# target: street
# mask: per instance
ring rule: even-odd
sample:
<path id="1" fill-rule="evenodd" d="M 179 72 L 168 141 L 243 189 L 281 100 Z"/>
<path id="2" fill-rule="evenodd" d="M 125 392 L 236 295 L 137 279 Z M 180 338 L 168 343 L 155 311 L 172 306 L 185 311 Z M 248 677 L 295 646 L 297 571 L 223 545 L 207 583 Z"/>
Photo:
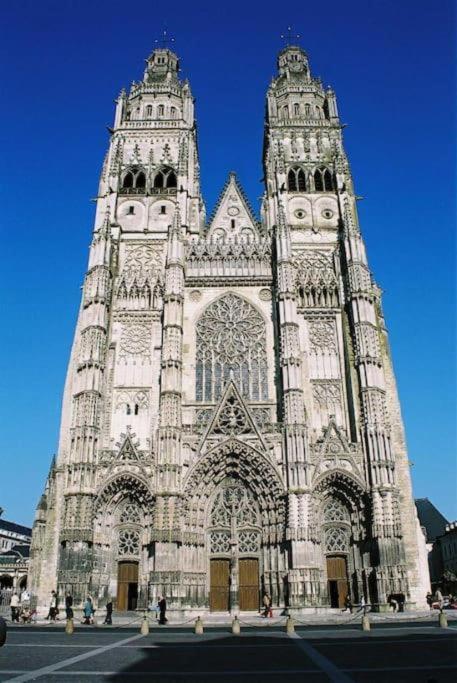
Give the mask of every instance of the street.
<path id="1" fill-rule="evenodd" d="M 362 632 L 360 624 L 302 627 L 297 627 L 294 634 L 289 635 L 280 626 L 264 626 L 243 628 L 239 636 L 232 635 L 230 627 L 207 627 L 203 635 L 195 635 L 192 628 L 152 627 L 148 636 L 142 636 L 137 628 L 77 627 L 73 635 L 67 635 L 62 627 L 44 626 L 9 628 L 6 645 L 0 649 L 0 681 L 24 681 L 59 682 L 80 680 L 89 683 L 97 681 L 156 681 L 196 683 L 201 681 L 254 682 L 306 681 L 311 683 L 324 681 L 377 683 L 382 682 L 446 683 L 457 680 L 457 623 L 451 623 L 449 629 L 439 629 L 435 620 L 431 622 L 404 622 L 400 624 L 378 624 L 369 632 Z"/>

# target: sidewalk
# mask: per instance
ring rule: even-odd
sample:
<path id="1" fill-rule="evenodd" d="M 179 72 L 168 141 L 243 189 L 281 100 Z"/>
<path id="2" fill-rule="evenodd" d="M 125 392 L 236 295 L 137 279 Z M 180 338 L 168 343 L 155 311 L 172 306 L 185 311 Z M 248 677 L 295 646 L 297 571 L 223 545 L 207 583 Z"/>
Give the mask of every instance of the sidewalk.
<path id="1" fill-rule="evenodd" d="M 315 626 L 357 624 L 361 621 L 362 612 L 347 613 L 335 610 L 335 613 L 317 614 L 291 614 L 296 625 Z M 168 622 L 165 627 L 180 628 L 193 628 L 196 618 L 200 616 L 206 628 L 232 626 L 233 615 L 226 614 L 203 613 L 184 617 L 171 611 L 167 614 Z M 439 614 L 437 610 L 422 610 L 418 611 L 382 613 L 370 612 L 369 617 L 371 623 L 389 623 L 413 621 L 420 622 L 438 622 Z M 264 618 L 261 614 L 251 612 L 241 613 L 237 616 L 241 625 L 252 627 L 263 627 L 284 626 L 288 617 L 277 610 L 272 618 Z M 104 611 L 96 615 L 96 627 L 109 629 L 114 627 L 121 628 L 140 626 L 141 622 L 144 617 L 144 611 L 132 612 L 113 612 L 113 626 L 103 626 Z M 38 626 L 65 627 L 66 623 L 65 617 L 55 622 L 50 622 L 40 617 L 35 623 Z M 155 612 L 147 612 L 150 628 L 158 627 Z M 457 611 L 446 610 L 445 612 L 448 622 L 457 621 Z M 75 615 L 74 622 L 75 626 L 81 627 L 82 619 Z M 9 621 L 8 626 L 13 625 Z"/>

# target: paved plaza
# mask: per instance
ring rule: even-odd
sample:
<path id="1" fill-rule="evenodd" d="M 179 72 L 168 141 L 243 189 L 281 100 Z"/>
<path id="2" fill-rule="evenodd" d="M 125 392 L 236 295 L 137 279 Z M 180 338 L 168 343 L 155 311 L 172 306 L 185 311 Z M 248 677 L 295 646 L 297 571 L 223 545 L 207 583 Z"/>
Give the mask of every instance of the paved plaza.
<path id="1" fill-rule="evenodd" d="M 297 626 L 294 634 L 287 634 L 282 624 L 243 627 L 239 636 L 233 635 L 228 625 L 205 628 L 204 635 L 196 635 L 191 627 L 152 627 L 148 636 L 142 636 L 137 627 L 77 627 L 72 635 L 67 635 L 62 626 L 10 627 L 6 645 L 0 649 L 0 681 L 74 682 L 117 681 L 155 681 L 196 683 L 208 681 L 235 682 L 306 682 L 373 683 L 384 682 L 445 683 L 457 680 L 457 622 L 450 622 L 448 629 L 440 629 L 435 620 L 415 622 L 408 621 L 373 624 L 371 632 L 363 632 L 359 621 L 338 625 Z"/>

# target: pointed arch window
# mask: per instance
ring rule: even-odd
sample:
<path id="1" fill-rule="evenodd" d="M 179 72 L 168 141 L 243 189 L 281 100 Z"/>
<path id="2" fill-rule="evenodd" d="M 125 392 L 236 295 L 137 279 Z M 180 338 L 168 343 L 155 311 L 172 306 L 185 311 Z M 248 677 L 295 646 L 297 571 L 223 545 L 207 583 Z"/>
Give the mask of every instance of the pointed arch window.
<path id="1" fill-rule="evenodd" d="M 305 105 L 305 115 L 308 119 L 310 117 L 311 109 L 310 104 L 308 103 L 306 104 Z"/>
<path id="2" fill-rule="evenodd" d="M 160 104 L 157 109 L 157 113 L 158 117 L 163 117 L 164 115 L 165 110 L 164 105 Z"/>
<path id="3" fill-rule="evenodd" d="M 124 174 L 121 185 L 121 192 L 125 192 L 127 194 L 139 194 L 143 193 L 146 187 L 146 174 L 142 169 L 137 167 L 131 168 Z"/>
<path id="4" fill-rule="evenodd" d="M 177 179 L 175 171 L 169 167 L 163 167 L 155 174 L 153 186 L 155 190 L 166 189 L 177 189 Z"/>
<path id="5" fill-rule="evenodd" d="M 170 118 L 172 119 L 176 119 L 177 117 L 177 110 L 173 105 L 170 109 Z"/>
<path id="6" fill-rule="evenodd" d="M 288 173 L 288 190 L 291 192 L 307 192 L 307 187 L 305 171 L 301 167 L 297 166 L 291 168 Z"/>
<path id="7" fill-rule="evenodd" d="M 197 323 L 196 330 L 196 401 L 213 402 L 219 399 L 226 384 L 232 379 L 244 397 L 253 400 L 266 400 L 268 396 L 267 378 L 266 325 L 260 313 L 244 299 L 234 294 L 230 293 L 221 297 L 207 307 Z"/>
<path id="8" fill-rule="evenodd" d="M 300 116 L 300 105 L 297 103 L 295 103 L 294 106 L 294 116 Z"/>
<path id="9" fill-rule="evenodd" d="M 152 105 L 147 105 L 146 108 L 146 116 L 147 118 L 151 118 L 152 116 Z"/>
<path id="10" fill-rule="evenodd" d="M 333 191 L 334 187 L 333 179 L 332 174 L 328 168 L 324 167 L 320 167 L 314 171 L 314 186 L 316 191 Z"/>

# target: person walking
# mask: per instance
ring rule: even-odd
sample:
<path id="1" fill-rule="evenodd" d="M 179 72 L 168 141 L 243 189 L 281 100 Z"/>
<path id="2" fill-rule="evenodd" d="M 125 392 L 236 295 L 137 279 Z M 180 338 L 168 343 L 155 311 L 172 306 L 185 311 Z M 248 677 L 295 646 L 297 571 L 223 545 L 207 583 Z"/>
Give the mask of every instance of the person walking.
<path id="1" fill-rule="evenodd" d="M 351 614 L 353 610 L 353 607 L 351 597 L 349 593 L 348 593 L 344 601 L 344 609 L 341 611 L 344 612 L 349 611 Z"/>
<path id="2" fill-rule="evenodd" d="M 443 599 L 443 595 L 440 589 L 438 588 L 435 593 L 435 600 L 438 604 L 440 610 L 442 610 L 443 605 L 444 601 Z"/>
<path id="3" fill-rule="evenodd" d="M 11 597 L 10 603 L 11 613 L 11 619 L 13 623 L 15 622 L 19 623 L 19 610 L 20 602 L 19 597 L 16 592 L 14 592 Z"/>
<path id="4" fill-rule="evenodd" d="M 103 623 L 108 625 L 112 625 L 112 619 L 113 605 L 112 600 L 108 600 L 110 601 L 106 604 L 106 614 L 105 619 Z"/>
<path id="5" fill-rule="evenodd" d="M 66 619 L 72 619 L 73 617 L 73 611 L 72 607 L 73 603 L 73 599 L 71 593 L 67 591 L 65 598 L 65 603 Z"/>
<path id="6" fill-rule="evenodd" d="M 161 625 L 165 625 L 168 621 L 166 617 L 166 600 L 164 596 L 160 596 L 158 604 L 159 610 L 159 624 Z"/>
<path id="7" fill-rule="evenodd" d="M 91 596 L 87 596 L 86 601 L 83 608 L 83 613 L 84 617 L 83 624 L 88 625 L 92 623 L 93 608 L 92 601 L 90 597 Z"/>
<path id="8" fill-rule="evenodd" d="M 264 613 L 263 615 L 266 619 L 268 617 L 272 618 L 273 615 L 271 605 L 271 597 L 268 592 L 265 592 L 265 593 L 263 597 Z"/>
<path id="9" fill-rule="evenodd" d="M 57 603 L 57 595 L 56 591 L 53 590 L 51 594 L 50 605 L 48 617 L 51 621 L 55 622 L 57 617 L 58 610 Z"/>
<path id="10" fill-rule="evenodd" d="M 433 597 L 431 593 L 429 591 L 426 595 L 426 600 L 428 607 L 429 605 L 430 610 L 432 609 Z"/>

